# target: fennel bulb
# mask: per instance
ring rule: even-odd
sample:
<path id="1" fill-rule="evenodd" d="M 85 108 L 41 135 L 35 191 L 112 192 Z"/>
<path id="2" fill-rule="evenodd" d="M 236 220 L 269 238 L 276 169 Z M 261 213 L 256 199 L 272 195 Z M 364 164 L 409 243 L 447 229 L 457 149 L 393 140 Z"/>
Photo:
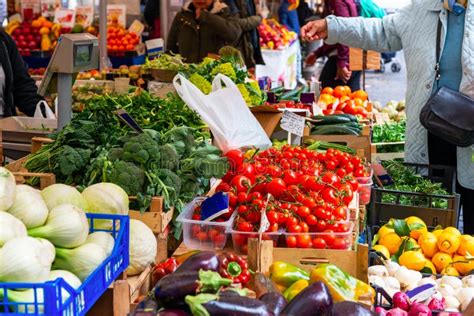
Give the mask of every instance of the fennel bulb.
<path id="1" fill-rule="evenodd" d="M 24 291 L 10 290 L 7 291 L 7 297 L 9 302 L 13 302 L 30 303 L 25 309 L 25 305 L 19 305 L 17 309 L 13 312 L 20 313 L 35 313 L 35 289 L 32 288 Z M 53 281 L 59 278 L 63 278 L 72 288 L 77 289 L 81 286 L 81 282 L 75 275 L 68 271 L 62 270 L 54 270 L 50 272 L 50 273 L 46 281 Z M 44 306 L 40 304 L 44 303 L 43 290 L 39 287 L 36 291 L 36 303 L 39 303 L 37 312 L 41 314 L 44 313 Z M 61 296 L 63 303 L 69 298 L 70 294 L 66 289 L 61 289 Z M 4 293 L 0 288 L 0 299 L 4 300 Z"/>
<path id="2" fill-rule="evenodd" d="M 54 184 L 47 187 L 40 192 L 49 210 L 51 210 L 57 206 L 64 204 L 71 204 L 77 207 L 82 210 L 86 210 L 86 205 L 84 200 L 80 192 L 74 187 L 62 184 Z"/>
<path id="3" fill-rule="evenodd" d="M 127 215 L 129 211 L 129 199 L 127 193 L 118 185 L 111 183 L 98 183 L 88 187 L 81 193 L 87 205 L 86 211 L 89 213 L 96 213 L 120 215 Z M 94 228 L 108 229 L 112 228 L 112 221 L 108 220 L 94 220 Z"/>
<path id="4" fill-rule="evenodd" d="M 101 246 L 93 243 L 86 243 L 74 249 L 56 248 L 56 258 L 53 265 L 54 269 L 63 269 L 71 272 L 77 276 L 80 280 L 84 281 L 107 257 L 105 252 Z"/>
<path id="5" fill-rule="evenodd" d="M 36 237 L 45 238 L 52 242 L 56 246 L 66 248 L 73 248 L 83 244 L 87 238 L 89 227 L 85 212 L 71 204 L 63 204 L 52 209 L 48 216 L 46 223 L 44 226 L 33 228 L 28 230 L 28 235 Z"/>
<path id="6" fill-rule="evenodd" d="M 109 233 L 101 231 L 97 231 L 88 235 L 88 236 L 85 243 L 93 243 L 98 245 L 103 248 L 105 252 L 107 257 L 112 253 L 114 247 L 115 241 L 113 237 Z"/>
<path id="7" fill-rule="evenodd" d="M 52 261 L 51 255 L 45 255 L 45 244 L 47 241 L 40 241 L 34 238 L 26 236 L 9 240 L 0 250 L 0 282 L 44 282 L 47 278 L 50 272 Z"/>
<path id="8" fill-rule="evenodd" d="M 0 166 L 0 211 L 5 211 L 10 208 L 13 204 L 15 200 L 16 187 L 16 183 L 15 178 L 11 172 L 4 168 Z"/>
<path id="9" fill-rule="evenodd" d="M 36 238 L 41 244 L 41 245 L 43 248 L 42 252 L 45 257 L 48 260 L 50 260 L 50 262 L 53 262 L 55 258 L 55 248 L 54 246 L 49 240 L 41 238 Z"/>
<path id="10" fill-rule="evenodd" d="M 9 213 L 0 211 L 0 247 L 4 245 L 7 241 L 19 237 L 26 237 L 27 233 L 25 225 L 17 218 L 10 214 Z"/>
<path id="11" fill-rule="evenodd" d="M 130 236 L 129 253 L 130 261 L 129 266 L 126 271 L 128 275 L 135 275 L 140 273 L 146 269 L 146 267 L 154 263 L 157 252 L 157 241 L 151 229 L 144 223 L 138 220 L 130 219 Z"/>
<path id="12" fill-rule="evenodd" d="M 16 188 L 16 195 L 15 200 L 13 204 L 7 211 L 8 212 L 16 217 L 24 223 L 27 228 L 32 228 L 44 225 L 49 214 L 48 208 L 41 195 L 40 192 L 26 185 L 18 185 Z"/>

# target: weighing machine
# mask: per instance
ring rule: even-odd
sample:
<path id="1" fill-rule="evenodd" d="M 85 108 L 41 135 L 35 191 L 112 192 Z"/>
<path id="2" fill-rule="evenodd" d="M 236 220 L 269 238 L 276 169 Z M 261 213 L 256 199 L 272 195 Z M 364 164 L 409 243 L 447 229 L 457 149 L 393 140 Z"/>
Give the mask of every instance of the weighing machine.
<path id="1" fill-rule="evenodd" d="M 4 155 L 13 159 L 18 159 L 30 153 L 31 147 L 31 138 L 36 136 L 43 137 L 53 132 L 57 129 L 61 130 L 71 119 L 72 115 L 72 87 L 78 72 L 85 71 L 98 68 L 99 55 L 98 40 L 95 36 L 87 33 L 80 34 L 63 34 L 60 38 L 49 63 L 44 77 L 39 88 L 38 93 L 43 96 L 57 93 L 58 108 L 57 120 L 52 119 L 34 118 L 26 117 L 22 116 L 10 117 L 0 120 L 0 129 L 2 132 L 2 142 Z"/>

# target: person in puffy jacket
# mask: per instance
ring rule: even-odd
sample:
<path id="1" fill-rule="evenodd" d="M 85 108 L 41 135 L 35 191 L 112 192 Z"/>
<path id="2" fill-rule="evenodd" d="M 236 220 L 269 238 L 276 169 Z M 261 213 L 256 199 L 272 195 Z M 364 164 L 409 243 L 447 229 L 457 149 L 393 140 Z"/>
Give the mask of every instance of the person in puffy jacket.
<path id="1" fill-rule="evenodd" d="M 405 149 L 405 161 L 413 163 L 455 166 L 457 170 L 457 184 L 456 191 L 460 193 L 464 224 L 464 234 L 474 234 L 474 145 L 466 147 L 457 147 L 428 132 L 420 122 L 420 112 L 430 97 L 438 88 L 446 87 L 460 92 L 474 99 L 474 4 L 472 0 L 467 1 L 413 0 L 410 4 L 391 15 L 381 18 L 345 18 L 329 16 L 325 19 L 308 23 L 302 30 L 302 38 L 309 41 L 325 39 L 328 44 L 338 43 L 367 50 L 386 52 L 404 50 L 407 69 L 407 119 Z M 440 34 L 441 58 L 436 60 L 437 31 L 439 22 L 441 27 Z M 436 66 L 439 61 L 440 77 L 436 76 Z"/>
<path id="2" fill-rule="evenodd" d="M 239 38 L 241 34 L 241 30 L 237 18 L 231 15 L 227 5 L 218 1 L 208 0 L 194 0 L 191 2 L 187 2 L 179 13 L 175 16 L 170 29 L 167 40 L 166 50 L 174 53 L 178 53 L 182 55 L 187 63 L 198 63 L 210 53 L 217 54 L 220 48 L 228 45 L 232 46 Z"/>

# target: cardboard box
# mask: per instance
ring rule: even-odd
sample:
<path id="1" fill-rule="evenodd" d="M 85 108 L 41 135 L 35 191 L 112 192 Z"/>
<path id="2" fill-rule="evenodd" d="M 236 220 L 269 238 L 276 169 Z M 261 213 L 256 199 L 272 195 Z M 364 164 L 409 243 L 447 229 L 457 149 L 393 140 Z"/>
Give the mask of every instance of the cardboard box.
<path id="1" fill-rule="evenodd" d="M 283 112 L 266 105 L 260 105 L 262 106 L 252 107 L 250 109 L 263 128 L 269 138 L 274 132 L 278 125 L 279 127 L 280 120 L 283 115 Z"/>
<path id="2" fill-rule="evenodd" d="M 359 48 L 350 48 L 349 55 L 349 62 L 351 71 L 370 70 L 379 70 L 381 66 L 381 54 L 377 52 L 373 51 L 366 51 Z"/>

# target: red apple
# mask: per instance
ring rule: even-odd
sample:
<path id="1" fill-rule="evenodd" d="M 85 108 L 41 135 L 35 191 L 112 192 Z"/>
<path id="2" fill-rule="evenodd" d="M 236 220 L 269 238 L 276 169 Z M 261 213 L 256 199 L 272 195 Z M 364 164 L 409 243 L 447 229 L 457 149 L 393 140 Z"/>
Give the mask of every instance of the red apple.
<path id="1" fill-rule="evenodd" d="M 28 43 L 27 42 L 23 40 L 24 41 L 20 41 L 19 46 L 23 48 L 27 48 L 28 47 Z"/>
<path id="2" fill-rule="evenodd" d="M 28 43 L 28 47 L 31 49 L 35 49 L 37 47 L 37 43 L 35 41 L 31 41 Z"/>
<path id="3" fill-rule="evenodd" d="M 24 35 L 20 35 L 17 37 L 20 42 L 23 41 L 27 40 L 26 39 Z"/>
<path id="4" fill-rule="evenodd" d="M 30 42 L 33 41 L 34 41 L 34 36 L 32 34 L 28 34 L 26 37 L 26 40 Z"/>

